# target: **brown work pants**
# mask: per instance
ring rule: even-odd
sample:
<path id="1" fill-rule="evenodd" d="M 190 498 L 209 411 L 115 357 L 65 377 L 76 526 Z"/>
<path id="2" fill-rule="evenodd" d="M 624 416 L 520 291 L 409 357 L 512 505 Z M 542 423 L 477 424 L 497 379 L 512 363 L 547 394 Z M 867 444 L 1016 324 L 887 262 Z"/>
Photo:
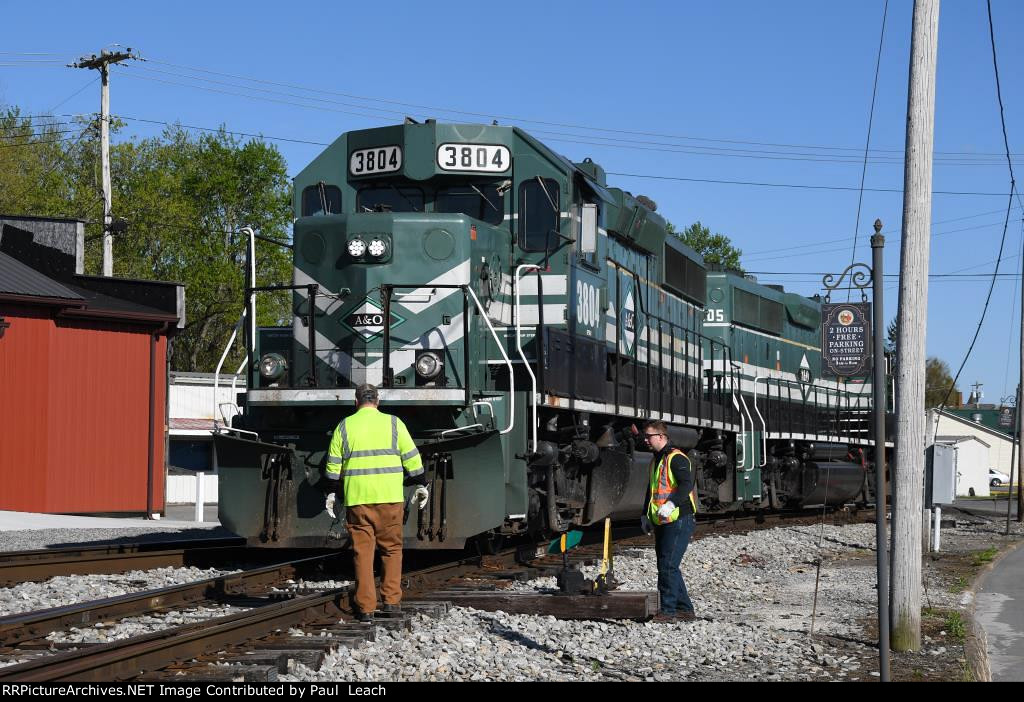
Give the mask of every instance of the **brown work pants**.
<path id="1" fill-rule="evenodd" d="M 371 613 L 377 608 L 377 602 L 373 571 L 375 550 L 379 547 L 381 554 L 382 570 L 380 592 L 385 604 L 397 605 L 401 603 L 402 531 L 403 503 L 386 503 L 351 506 L 346 509 L 347 527 L 353 544 L 356 581 L 355 605 L 362 613 Z"/>

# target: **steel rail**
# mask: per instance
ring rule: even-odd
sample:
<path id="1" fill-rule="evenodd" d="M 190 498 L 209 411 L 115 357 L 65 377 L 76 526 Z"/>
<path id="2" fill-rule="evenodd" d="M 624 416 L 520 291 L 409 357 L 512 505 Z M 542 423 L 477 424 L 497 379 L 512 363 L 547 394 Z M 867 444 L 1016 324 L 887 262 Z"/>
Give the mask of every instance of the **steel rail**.
<path id="1" fill-rule="evenodd" d="M 348 588 L 339 588 L 316 594 L 299 596 L 289 601 L 265 605 L 248 611 L 106 644 L 102 644 L 0 668 L 0 682 L 37 682 L 60 681 L 93 682 L 126 680 L 136 677 L 144 672 L 163 668 L 174 662 L 185 661 L 251 640 L 266 637 L 276 630 L 304 624 L 316 620 L 338 617 L 342 609 L 341 600 L 348 595 Z"/>
<path id="2" fill-rule="evenodd" d="M 193 560 L 223 556 L 245 546 L 245 540 L 239 537 L 229 537 L 145 544 L 136 543 L 6 552 L 0 553 L 0 586 L 10 586 L 25 582 L 42 580 L 61 575 L 106 574 L 164 567 L 181 567 Z"/>
<path id="3" fill-rule="evenodd" d="M 16 614 L 0 618 L 0 645 L 7 646 L 41 638 L 52 632 L 112 619 L 138 615 L 206 601 L 220 601 L 230 596 L 248 593 L 257 588 L 266 587 L 295 576 L 300 570 L 337 556 L 340 552 L 301 559 L 183 584 L 48 609 Z"/>

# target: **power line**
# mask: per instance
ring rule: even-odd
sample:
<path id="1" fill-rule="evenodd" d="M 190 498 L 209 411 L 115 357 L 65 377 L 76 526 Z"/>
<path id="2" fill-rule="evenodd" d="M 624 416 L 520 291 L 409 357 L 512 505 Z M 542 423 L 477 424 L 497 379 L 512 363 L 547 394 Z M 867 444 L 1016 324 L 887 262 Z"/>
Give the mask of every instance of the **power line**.
<path id="1" fill-rule="evenodd" d="M 782 183 L 771 183 L 752 181 L 739 181 L 719 179 L 710 179 L 690 178 L 686 177 L 628 173 L 607 171 L 607 175 L 647 179 L 686 182 L 739 185 L 763 187 L 811 190 L 842 191 L 858 191 L 857 187 Z M 933 195 L 1006 197 L 1006 193 L 963 191 L 946 191 L 932 190 Z M 903 194 L 903 188 L 865 188 L 865 191 L 886 193 Z"/>
<path id="2" fill-rule="evenodd" d="M 496 119 L 512 122 L 534 124 L 587 131 L 702 142 L 706 143 L 735 144 L 772 147 L 860 152 L 861 147 L 826 146 L 730 139 L 719 139 L 687 135 L 610 128 L 560 122 L 554 122 L 522 117 L 462 110 L 414 103 L 387 98 L 367 96 L 327 89 L 320 86 L 314 87 L 250 77 L 203 68 L 183 65 L 149 58 L 148 63 L 255 83 L 352 99 L 418 109 L 477 117 L 489 120 Z M 972 157 L 1002 155 L 985 152 L 953 152 L 937 151 L 935 154 Z M 873 153 L 903 154 L 903 149 L 876 149 Z M 204 80 L 195 76 L 189 76 L 178 73 L 178 77 Z"/>
<path id="3" fill-rule="evenodd" d="M 599 136 L 589 136 L 539 130 L 532 133 L 545 136 L 547 141 L 571 143 L 602 147 L 710 156 L 824 163 L 860 163 L 859 159 L 837 158 L 828 154 L 768 151 L 687 145 Z M 370 114 L 324 107 L 323 105 L 307 105 L 290 101 L 286 102 L 289 106 L 331 111 L 382 120 L 385 115 L 405 116 L 406 112 L 299 94 L 186 75 L 142 66 L 135 66 L 136 71 L 163 74 L 184 80 L 195 81 L 242 90 L 259 92 L 265 95 L 254 95 L 198 85 L 194 85 L 139 75 L 133 77 L 181 87 L 193 88 L 218 93 L 277 103 L 283 101 L 266 95 L 274 95 L 363 110 L 370 110 L 381 114 Z M 971 160 L 951 159 L 942 165 L 975 166 L 995 166 L 990 160 L 979 160 L 974 156 Z M 877 162 L 901 166 L 903 158 L 876 157 Z M 603 140 L 596 143 L 593 139 Z"/>
<path id="4" fill-rule="evenodd" d="M 93 78 L 87 82 L 82 87 L 78 89 L 66 98 L 52 107 L 48 111 L 52 112 L 72 99 L 93 85 L 99 78 Z"/>
<path id="5" fill-rule="evenodd" d="M 59 143 L 76 140 L 72 137 L 64 137 L 53 140 L 39 140 L 16 144 L 0 144 L 0 149 L 37 146 Z"/>
<path id="6" fill-rule="evenodd" d="M 877 92 L 878 82 L 887 15 L 888 0 L 884 0 L 884 7 L 874 79 L 867 132 L 864 150 L 863 162 L 855 221 L 854 232 L 854 238 L 851 253 L 851 266 L 855 263 L 862 206 L 869 151 Z M 849 302 L 852 291 L 848 291 L 847 302 Z M 881 228 L 880 220 L 877 226 Z"/>
<path id="7" fill-rule="evenodd" d="M 326 142 L 321 142 L 291 138 L 271 136 L 262 134 L 242 132 L 224 129 L 218 129 L 191 125 L 187 125 L 176 122 L 170 122 L 132 117 L 123 115 L 116 115 L 117 118 L 130 121 L 160 125 L 171 127 L 176 126 L 187 129 L 218 133 L 222 131 L 227 134 L 277 141 L 323 146 L 329 146 L 330 144 Z"/>
<path id="8" fill-rule="evenodd" d="M 48 138 L 64 134 L 77 134 L 81 129 L 68 129 L 66 130 L 43 131 L 26 134 L 6 134 L 0 133 L 0 139 L 21 139 L 44 138 Z"/>

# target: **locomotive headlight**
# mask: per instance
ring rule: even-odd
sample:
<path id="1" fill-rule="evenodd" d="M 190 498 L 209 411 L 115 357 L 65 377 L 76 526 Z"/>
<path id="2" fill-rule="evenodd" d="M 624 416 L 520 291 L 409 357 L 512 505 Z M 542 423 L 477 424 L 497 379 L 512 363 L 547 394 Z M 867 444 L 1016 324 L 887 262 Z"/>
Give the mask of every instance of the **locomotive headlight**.
<path id="1" fill-rule="evenodd" d="M 367 248 L 366 243 L 360 238 L 356 238 L 349 241 L 347 247 L 347 251 L 351 257 L 358 258 L 365 255 Z"/>
<path id="2" fill-rule="evenodd" d="M 428 380 L 437 376 L 440 372 L 442 368 L 442 361 L 439 355 L 432 351 L 427 351 L 418 355 L 415 362 L 415 371 L 421 377 Z"/>
<path id="3" fill-rule="evenodd" d="M 276 380 L 282 376 L 287 368 L 287 362 L 285 358 L 279 354 L 275 353 L 268 353 L 262 356 L 259 364 L 259 368 L 261 376 L 268 380 Z"/>
<path id="4" fill-rule="evenodd" d="M 375 258 L 381 258 L 387 253 L 387 244 L 383 239 L 375 237 L 370 241 L 368 249 L 371 256 Z"/>

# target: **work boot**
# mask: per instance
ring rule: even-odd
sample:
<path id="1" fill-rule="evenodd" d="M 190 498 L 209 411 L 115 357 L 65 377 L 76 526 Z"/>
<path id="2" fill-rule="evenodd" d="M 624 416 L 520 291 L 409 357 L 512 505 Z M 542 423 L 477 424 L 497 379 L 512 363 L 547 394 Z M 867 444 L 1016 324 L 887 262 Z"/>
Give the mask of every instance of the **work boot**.
<path id="1" fill-rule="evenodd" d="M 397 613 L 401 612 L 401 604 L 391 604 L 385 603 L 380 606 L 380 611 L 386 613 Z"/>
<path id="2" fill-rule="evenodd" d="M 663 624 L 674 624 L 679 622 L 676 613 L 669 613 L 659 612 L 650 620 L 652 623 Z"/>
<path id="3" fill-rule="evenodd" d="M 357 622 L 364 623 L 373 623 L 373 613 L 367 613 L 356 610 L 354 614 L 354 617 Z"/>
<path id="4" fill-rule="evenodd" d="M 695 621 L 697 618 L 694 612 L 690 611 L 678 611 L 675 616 L 677 620 L 686 622 Z"/>

